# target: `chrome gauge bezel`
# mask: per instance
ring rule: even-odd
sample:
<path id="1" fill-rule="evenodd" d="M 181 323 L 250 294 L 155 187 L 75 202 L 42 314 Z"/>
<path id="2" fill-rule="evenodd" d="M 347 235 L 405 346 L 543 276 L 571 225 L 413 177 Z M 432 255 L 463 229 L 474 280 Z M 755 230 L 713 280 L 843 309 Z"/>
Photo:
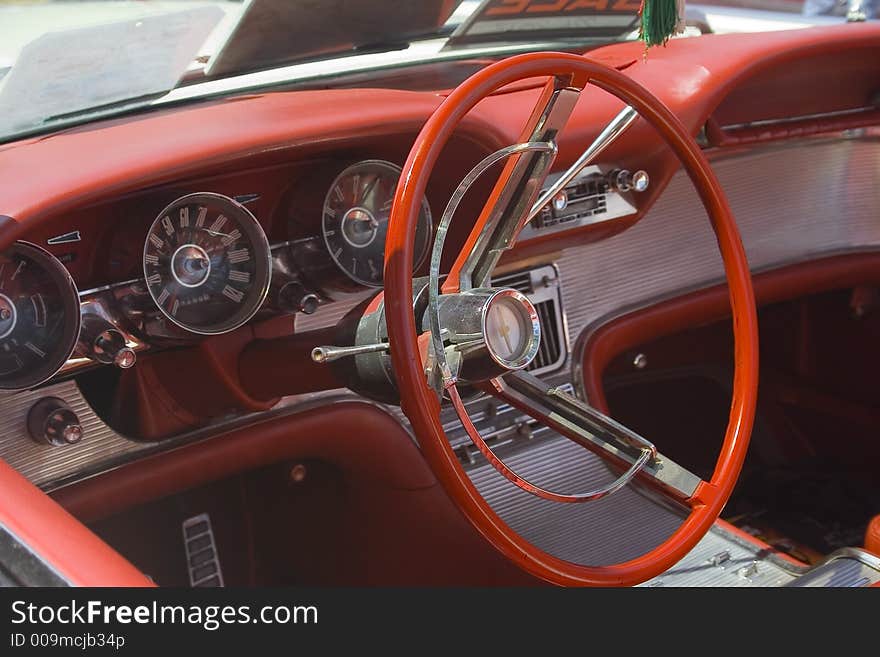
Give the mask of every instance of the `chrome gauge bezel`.
<path id="1" fill-rule="evenodd" d="M 20 391 L 34 388 L 49 380 L 57 374 L 73 354 L 80 333 L 81 319 L 79 294 L 75 281 L 65 266 L 51 253 L 34 243 L 20 240 L 15 242 L 6 252 L 17 250 L 24 253 L 32 260 L 49 272 L 62 300 L 65 325 L 61 340 L 57 345 L 57 351 L 45 361 L 49 366 L 37 370 L 39 375 L 16 385 L 11 386 L 0 380 L 0 391 Z"/>
<path id="2" fill-rule="evenodd" d="M 348 278 L 358 284 L 366 287 L 378 289 L 382 288 L 384 283 L 377 283 L 365 279 L 350 271 L 350 269 L 337 258 L 328 239 L 328 214 L 326 210 L 330 201 L 331 195 L 342 180 L 355 174 L 361 169 L 368 167 L 384 168 L 390 174 L 399 178 L 402 172 L 401 167 L 389 161 L 378 159 L 369 159 L 356 162 L 343 169 L 333 180 L 326 193 L 321 209 L 321 235 L 326 251 L 338 269 Z M 427 198 L 422 198 L 422 212 L 424 216 L 426 235 L 421 253 L 414 254 L 413 265 L 414 273 L 423 264 L 430 250 L 433 236 L 433 220 Z M 375 237 L 364 245 L 369 246 L 375 241 Z M 384 243 L 381 249 L 384 256 Z"/>
<path id="3" fill-rule="evenodd" d="M 272 258 L 268 239 L 261 225 L 251 211 L 231 197 L 213 192 L 196 192 L 179 197 L 167 205 L 156 217 L 147 231 L 142 254 L 142 268 L 144 275 L 145 286 L 154 304 L 163 317 L 176 326 L 192 334 L 205 336 L 225 334 L 238 329 L 252 319 L 262 307 L 270 288 L 272 273 Z M 255 251 L 253 257 L 256 263 L 257 279 L 248 294 L 245 311 L 228 323 L 216 328 L 212 327 L 208 328 L 191 325 L 176 318 L 164 308 L 150 286 L 146 281 L 149 276 L 146 259 L 150 243 L 149 238 L 158 224 L 176 208 L 182 206 L 200 203 L 211 204 L 224 203 L 235 209 L 241 224 Z"/>
<path id="4" fill-rule="evenodd" d="M 489 355 L 497 364 L 510 371 L 520 370 L 526 368 L 536 356 L 540 348 L 541 334 L 541 326 L 537 311 L 527 296 L 512 288 L 503 288 L 494 292 L 487 300 L 484 306 L 480 321 L 483 338 Z M 512 301 L 510 305 L 518 315 L 517 319 L 522 325 L 523 340 L 514 358 L 508 358 L 501 355 L 495 349 L 489 336 L 488 320 L 493 303 Z"/>

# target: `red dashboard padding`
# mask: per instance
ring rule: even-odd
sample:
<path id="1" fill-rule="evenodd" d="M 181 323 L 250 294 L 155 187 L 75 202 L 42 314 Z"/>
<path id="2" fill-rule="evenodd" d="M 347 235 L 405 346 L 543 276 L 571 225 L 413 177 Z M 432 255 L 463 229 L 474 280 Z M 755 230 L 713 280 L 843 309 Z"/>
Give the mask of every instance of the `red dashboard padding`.
<path id="1" fill-rule="evenodd" d="M 872 519 L 867 528 L 865 536 L 865 549 L 880 557 L 880 515 L 877 515 Z"/>
<path id="2" fill-rule="evenodd" d="M 233 430 L 209 440 L 151 456 L 53 492 L 53 497 L 83 521 L 90 522 L 123 511 L 128 508 L 210 482 L 291 458 L 313 458 L 333 463 L 347 473 L 355 473 L 380 485 L 401 490 L 420 490 L 435 486 L 437 482 L 409 435 L 395 418 L 372 404 L 360 402 L 336 402 L 331 409 L 320 407 L 286 416 L 279 416 Z"/>
<path id="3" fill-rule="evenodd" d="M 415 133 L 443 99 L 437 92 L 412 92 L 389 89 L 331 89 L 249 95 L 203 102 L 105 121 L 0 146 L 0 213 L 25 224 L 132 191 L 184 178 L 218 165 L 240 163 L 242 159 L 282 148 L 299 157 L 319 149 L 346 148 L 366 136 Z M 622 43 L 591 51 L 587 58 L 617 66 L 634 61 L 625 74 L 652 91 L 695 135 L 709 116 L 730 93 L 759 75 L 785 71 L 801 58 L 814 57 L 839 70 L 863 65 L 865 51 L 880 44 L 880 23 L 869 23 L 755 34 L 710 35 L 670 41 L 666 47 L 652 50 L 645 61 L 641 42 Z M 522 114 L 533 106 L 537 90 L 529 89 L 488 98 L 462 126 L 462 132 L 492 150 L 512 142 L 521 130 Z M 619 109 L 619 101 L 595 88 L 585 93 L 568 125 L 560 147 L 560 166 L 572 161 Z M 622 166 L 637 166 L 666 148 L 652 130 L 637 128 L 607 155 Z M 0 250 L 18 233 L 12 225 L 0 229 Z M 762 95 L 759 101 L 767 105 L 788 104 L 787 98 Z M 664 176 L 652 170 L 652 179 L 659 183 Z"/>
<path id="4" fill-rule="evenodd" d="M 405 586 L 534 585 L 539 583 L 505 561 L 474 532 L 442 490 L 407 431 L 393 416 L 371 404 L 360 402 L 337 402 L 330 405 L 267 420 L 204 441 L 145 458 L 51 493 L 56 500 L 85 522 L 96 521 L 140 505 L 234 475 L 289 461 L 317 461 L 331 465 L 343 475 L 342 491 L 332 488 L 311 499 L 303 515 L 283 518 L 299 534 L 297 552 L 289 554 L 289 567 L 298 573 L 304 586 Z M 347 499 L 342 510 L 334 504 L 340 494 Z"/>
<path id="5" fill-rule="evenodd" d="M 0 522 L 18 539 L 49 564 L 64 578 L 74 585 L 85 586 L 144 587 L 153 585 L 149 579 L 60 506 L 0 459 L 0 489 L 3 501 L 0 505 Z"/>

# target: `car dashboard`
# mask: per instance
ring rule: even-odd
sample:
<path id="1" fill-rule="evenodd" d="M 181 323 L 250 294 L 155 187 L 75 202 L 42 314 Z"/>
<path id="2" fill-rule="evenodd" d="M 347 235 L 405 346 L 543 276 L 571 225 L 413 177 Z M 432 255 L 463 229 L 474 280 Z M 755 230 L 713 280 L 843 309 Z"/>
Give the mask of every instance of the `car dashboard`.
<path id="1" fill-rule="evenodd" d="M 18 241 L 0 260 L 0 457 L 34 484 L 63 498 L 103 474 L 315 408 L 330 415 L 339 401 L 371 405 L 410 430 L 402 409 L 357 393 L 311 357 L 315 346 L 345 344 L 339 327 L 382 289 L 385 232 L 397 177 L 421 125 L 443 100 L 446 90 L 319 89 L 238 95 L 91 125 L 2 147 L 0 172 L 29 171 L 20 184 L 3 191 L 0 222 Z M 821 31 L 820 46 L 793 31 L 773 38 L 741 35 L 737 53 L 682 39 L 643 62 L 639 44 L 619 44 L 590 54 L 631 74 L 674 110 L 704 148 L 734 210 L 753 272 L 759 274 L 825 258 L 876 250 L 880 245 L 874 214 L 877 164 L 876 28 Z M 640 121 L 594 164 L 585 168 L 533 219 L 493 274 L 493 284 L 525 293 L 538 311 L 544 340 L 530 371 L 602 408 L 601 371 L 615 355 L 641 369 L 636 351 L 597 355 L 594 344 L 602 329 L 629 315 L 718 285 L 724 274 L 711 229 L 693 187 L 656 133 Z M 484 100 L 463 123 L 434 169 L 419 216 L 414 277 L 425 275 L 428 249 L 450 196 L 467 172 L 490 153 L 515 142 L 543 81 L 526 81 Z M 476 394 L 466 401 L 472 418 L 491 446 L 515 456 L 540 444 L 548 463 L 564 457 L 554 433 L 508 406 Z M 593 88 L 586 90 L 562 136 L 551 185 L 620 109 L 622 103 Z M 449 409 L 443 409 L 444 430 L 460 460 L 491 498 L 498 483 Z M 491 176 L 473 185 L 452 223 L 441 271 L 449 268 L 492 186 Z M 563 541 L 554 549 L 564 557 L 599 564 L 623 549 L 611 539 L 576 548 Z M 593 527 L 611 511 L 601 503 L 560 520 L 569 526 Z M 833 81 L 840 94 L 820 94 L 803 82 L 807 74 Z M 514 518 L 528 506 L 512 497 L 496 500 Z M 828 185 L 829 166 L 847 171 L 846 184 Z M 662 539 L 652 534 L 632 543 L 634 555 Z M 553 542 L 536 527 L 532 539 Z M 782 70 L 793 89 L 778 82 Z"/>
<path id="2" fill-rule="evenodd" d="M 336 315 L 381 290 L 385 233 L 405 150 L 385 140 L 378 144 L 299 159 L 263 154 L 230 172 L 207 173 L 132 192 L 61 214 L 27 234 L 0 268 L 0 288 L 10 315 L 0 358 L 0 390 L 19 392 L 85 374 L 101 397 L 108 386 L 123 391 L 135 365 L 167 350 L 177 354 L 178 364 L 187 362 L 188 354 L 204 352 L 212 342 L 242 349 L 249 341 L 332 329 Z M 585 167 L 527 226 L 519 241 L 524 248 L 548 238 L 564 238 L 567 232 L 637 215 L 637 194 L 630 171 L 608 164 Z M 190 383 L 199 391 L 178 396 L 203 411 L 201 419 L 181 410 L 177 422 L 138 425 L 117 408 L 132 402 L 116 399 L 105 403 L 111 423 L 135 440 L 167 439 L 238 406 L 236 396 L 246 398 L 246 410 L 261 410 L 275 401 L 262 394 L 264 386 L 235 384 L 235 393 L 211 387 L 203 373 Z M 434 231 L 462 164 L 479 159 L 484 149 L 461 139 L 451 149 L 422 205 L 417 233 L 415 275 L 423 274 Z M 69 405 L 56 402 L 35 413 L 28 430 L 32 439 L 57 446 L 80 442 L 82 429 Z M 555 319 L 544 333 L 551 338 L 542 361 L 553 362 L 562 357 L 562 322 Z M 468 227 L 460 218 L 448 254 L 463 242 Z M 461 207 L 460 214 L 473 213 L 478 193 Z M 526 282 L 512 285 L 539 291 L 526 274 Z M 552 266 L 538 280 L 556 281 Z M 118 370 L 113 375 L 93 372 L 103 366 Z M 312 392 L 306 384 L 290 392 Z M 294 370 L 302 364 L 294 361 L 286 365 Z M 414 134 L 399 138 L 404 145 Z M 548 188 L 560 173 L 547 179 Z"/>

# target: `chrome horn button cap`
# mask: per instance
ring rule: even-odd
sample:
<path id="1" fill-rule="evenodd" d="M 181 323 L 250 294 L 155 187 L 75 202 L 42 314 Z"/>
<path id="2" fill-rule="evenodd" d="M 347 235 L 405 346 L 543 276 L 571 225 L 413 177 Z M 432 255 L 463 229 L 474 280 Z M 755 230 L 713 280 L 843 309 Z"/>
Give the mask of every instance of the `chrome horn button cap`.
<path id="1" fill-rule="evenodd" d="M 534 306 L 526 296 L 514 289 L 500 289 L 490 296 L 484 308 L 482 319 L 482 333 L 489 354 L 496 363 L 508 370 L 517 370 L 525 368 L 536 356 L 540 345 L 541 331 L 538 315 Z"/>

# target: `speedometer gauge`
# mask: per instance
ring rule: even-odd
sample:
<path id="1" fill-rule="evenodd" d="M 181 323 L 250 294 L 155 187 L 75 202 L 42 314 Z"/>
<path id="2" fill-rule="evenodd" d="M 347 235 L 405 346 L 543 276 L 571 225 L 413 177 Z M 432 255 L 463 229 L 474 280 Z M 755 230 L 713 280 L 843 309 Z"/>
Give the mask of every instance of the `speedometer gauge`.
<path id="1" fill-rule="evenodd" d="M 246 208 L 229 197 L 212 193 L 197 193 L 181 197 L 163 210 L 151 226 L 144 246 L 143 267 L 149 293 L 165 317 L 182 328 L 198 334 L 219 334 L 233 330 L 248 321 L 259 309 L 268 291 L 271 275 L 271 259 L 267 238 L 257 220 Z"/>
<path id="2" fill-rule="evenodd" d="M 341 172 L 333 182 L 324 202 L 322 223 L 324 240 L 331 257 L 340 269 L 351 279 L 366 286 L 381 287 L 383 282 L 384 251 L 390 213 L 401 169 L 392 163 L 379 160 L 369 160 L 354 164 Z M 428 251 L 432 226 L 430 209 L 425 199 L 420 212 L 416 233 L 414 267 L 418 268 Z"/>
<path id="3" fill-rule="evenodd" d="M 45 381 L 58 371 L 73 351 L 79 333 L 80 317 L 78 292 L 70 275 L 61 263 L 49 253 L 30 243 L 16 242 L 10 249 L 0 255 L 0 389 L 13 390 L 29 388 Z"/>

